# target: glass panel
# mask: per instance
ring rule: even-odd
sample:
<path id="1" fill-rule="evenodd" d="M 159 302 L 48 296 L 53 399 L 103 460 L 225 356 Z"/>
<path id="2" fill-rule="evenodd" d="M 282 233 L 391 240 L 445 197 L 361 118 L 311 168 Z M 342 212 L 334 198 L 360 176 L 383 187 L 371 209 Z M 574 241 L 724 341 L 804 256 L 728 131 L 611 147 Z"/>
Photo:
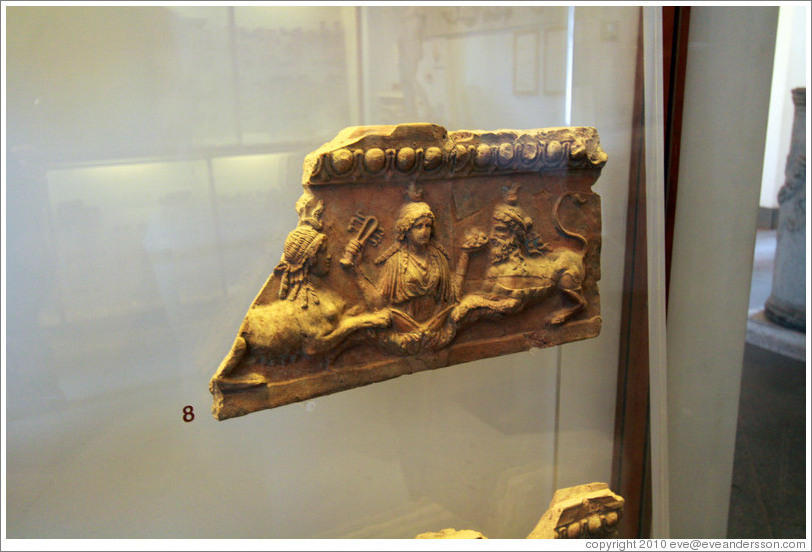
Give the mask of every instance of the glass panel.
<path id="1" fill-rule="evenodd" d="M 564 7 L 426 7 L 368 8 L 363 10 L 364 95 L 367 100 L 364 112 L 367 124 L 384 124 L 408 121 L 429 121 L 441 123 L 448 129 L 476 128 L 489 129 L 563 125 L 565 121 L 566 56 L 566 32 L 568 9 Z M 528 83 L 535 92 L 514 94 L 514 83 Z M 515 57 L 517 41 L 522 55 Z M 529 35 L 537 40 L 526 40 Z M 543 114 L 544 122 L 537 120 Z"/>
<path id="2" fill-rule="evenodd" d="M 637 19 L 637 8 L 495 7 L 344 7 L 8 8 L 7 341 L 7 525 L 9 537 L 118 538 L 408 537 L 447 527 L 476 529 L 493 538 L 526 536 L 537 522 L 557 487 L 610 479 L 626 218 Z M 604 328 L 597 339 L 424 372 L 223 422 L 211 418 L 208 380 L 229 348 L 246 310 L 279 259 L 285 236 L 295 226 L 303 157 L 346 126 L 421 121 L 437 122 L 450 130 L 549 127 L 569 124 L 595 126 L 610 158 L 594 190 L 602 196 L 603 225 L 601 297 Z M 193 406 L 195 419 L 184 424 L 183 408 Z"/>
<path id="3" fill-rule="evenodd" d="M 593 189 L 602 197 L 602 215 L 603 233 L 600 280 L 602 328 L 599 338 L 562 346 L 561 404 L 557 488 L 566 487 L 591 479 L 609 482 L 614 434 L 615 399 L 625 257 L 627 204 L 631 149 L 631 125 L 634 93 L 638 8 L 595 7 L 574 9 L 572 113 L 572 124 L 594 126 L 599 130 L 602 146 L 610 157 Z"/>

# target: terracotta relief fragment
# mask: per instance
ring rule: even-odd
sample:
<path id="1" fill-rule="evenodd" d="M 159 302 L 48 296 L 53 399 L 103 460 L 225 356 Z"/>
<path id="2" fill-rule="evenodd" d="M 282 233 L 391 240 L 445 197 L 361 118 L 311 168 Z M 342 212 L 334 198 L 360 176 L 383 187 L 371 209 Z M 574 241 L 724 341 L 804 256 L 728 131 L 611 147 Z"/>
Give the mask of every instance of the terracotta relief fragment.
<path id="1" fill-rule="evenodd" d="M 601 220 L 599 197 L 591 189 L 608 157 L 601 148 L 596 130 L 588 127 L 452 132 L 433 124 L 407 124 L 394 126 L 350 127 L 304 159 L 303 194 L 295 206 L 300 220 L 284 242 L 281 259 L 249 309 L 232 346 L 210 382 L 215 418 L 225 419 L 424 370 L 597 336 L 601 326 L 599 297 Z"/>
<path id="2" fill-rule="evenodd" d="M 622 517 L 625 500 L 613 492 L 606 483 L 595 482 L 557 490 L 552 499 L 549 506 L 526 539 L 577 539 L 616 538 L 619 521 Z M 488 539 L 482 533 L 472 530 L 447 528 L 437 532 L 428 532 L 417 535 L 416 539 Z"/>

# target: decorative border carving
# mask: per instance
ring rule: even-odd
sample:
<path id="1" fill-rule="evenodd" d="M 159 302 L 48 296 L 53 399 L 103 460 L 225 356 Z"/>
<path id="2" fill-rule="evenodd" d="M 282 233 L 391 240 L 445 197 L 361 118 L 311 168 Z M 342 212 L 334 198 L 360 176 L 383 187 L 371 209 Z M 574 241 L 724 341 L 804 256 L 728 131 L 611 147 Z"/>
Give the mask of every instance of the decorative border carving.
<path id="1" fill-rule="evenodd" d="M 548 128 L 529 131 L 502 130 L 498 131 L 465 130 L 448 132 L 441 126 L 431 124 L 364 127 L 353 127 L 346 129 L 335 139 L 307 156 L 304 163 L 303 185 L 313 185 L 358 182 L 373 180 L 403 180 L 468 177 L 482 175 L 502 175 L 516 173 L 603 168 L 608 155 L 601 149 L 597 131 L 591 127 Z M 411 132 L 409 145 L 402 145 L 402 137 L 407 129 Z"/>

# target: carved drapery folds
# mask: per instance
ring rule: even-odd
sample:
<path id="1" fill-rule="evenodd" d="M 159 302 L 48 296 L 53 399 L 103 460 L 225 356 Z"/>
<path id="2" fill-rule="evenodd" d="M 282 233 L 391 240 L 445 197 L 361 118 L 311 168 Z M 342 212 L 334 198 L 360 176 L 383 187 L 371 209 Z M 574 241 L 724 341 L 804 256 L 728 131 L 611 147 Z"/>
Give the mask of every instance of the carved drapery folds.
<path id="1" fill-rule="evenodd" d="M 304 159 L 303 194 L 295 205 L 300 220 L 285 241 L 280 261 L 248 311 L 232 347 L 210 382 L 215 418 L 225 419 L 427 369 L 597 336 L 601 322 L 597 282 L 600 278 L 600 199 L 591 189 L 606 161 L 595 129 L 589 127 L 451 132 L 433 124 L 410 124 L 393 126 L 351 127 Z"/>

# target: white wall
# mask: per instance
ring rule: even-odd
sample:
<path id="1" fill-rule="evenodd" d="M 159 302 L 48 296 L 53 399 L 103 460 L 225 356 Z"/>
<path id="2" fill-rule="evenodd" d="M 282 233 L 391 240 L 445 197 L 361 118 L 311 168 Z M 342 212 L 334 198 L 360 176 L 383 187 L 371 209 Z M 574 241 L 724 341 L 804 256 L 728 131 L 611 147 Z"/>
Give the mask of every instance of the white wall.
<path id="1" fill-rule="evenodd" d="M 668 358 L 669 468 L 671 538 L 724 538 L 726 532 L 742 364 L 764 142 L 778 8 L 741 8 L 693 7 L 691 17 L 686 74 L 683 130 L 667 328 Z"/>
<path id="2" fill-rule="evenodd" d="M 767 143 L 765 148 L 760 201 L 760 207 L 778 208 L 778 191 L 783 185 L 786 178 L 784 173 L 791 140 L 790 139 L 794 114 L 794 107 L 791 94 L 793 88 L 805 86 L 808 78 L 807 37 L 807 28 L 809 16 L 809 6 L 792 5 L 780 7 L 777 36 L 776 40 L 768 125 L 767 130 Z"/>

